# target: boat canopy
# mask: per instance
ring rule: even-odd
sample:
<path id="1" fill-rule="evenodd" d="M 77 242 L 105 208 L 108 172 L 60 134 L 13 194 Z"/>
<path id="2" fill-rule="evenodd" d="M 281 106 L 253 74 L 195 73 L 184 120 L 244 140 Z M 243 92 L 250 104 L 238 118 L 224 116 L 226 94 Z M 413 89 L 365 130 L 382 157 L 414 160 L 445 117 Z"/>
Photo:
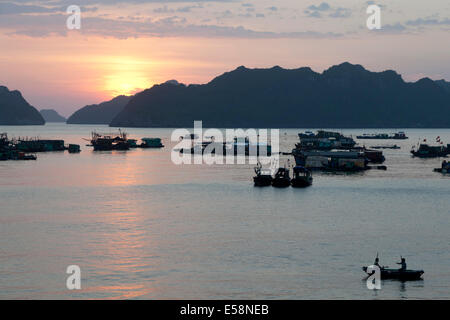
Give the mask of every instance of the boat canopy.
<path id="1" fill-rule="evenodd" d="M 272 173 L 270 169 L 261 169 L 260 171 L 260 175 L 272 175 Z"/>
<path id="2" fill-rule="evenodd" d="M 294 172 L 300 172 L 298 173 L 303 172 L 308 172 L 310 171 L 306 168 L 302 166 L 297 166 L 293 168 Z"/>

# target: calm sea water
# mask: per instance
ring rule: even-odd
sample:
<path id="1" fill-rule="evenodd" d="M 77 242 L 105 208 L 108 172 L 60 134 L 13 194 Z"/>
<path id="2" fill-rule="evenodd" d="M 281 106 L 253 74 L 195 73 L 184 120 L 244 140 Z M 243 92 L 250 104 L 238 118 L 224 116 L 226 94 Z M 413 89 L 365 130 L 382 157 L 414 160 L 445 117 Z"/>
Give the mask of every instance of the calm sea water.
<path id="1" fill-rule="evenodd" d="M 107 127 L 57 124 L 34 127 L 0 127 L 11 136 L 38 136 L 42 138 L 60 138 L 83 146 L 80 155 L 60 152 L 38 154 L 38 161 L 0 161 L 0 299 L 138 298 L 148 299 L 450 299 L 450 177 L 432 172 L 442 159 L 412 159 L 408 151 L 421 137 L 433 141 L 437 135 L 446 143 L 450 143 L 450 130 L 405 129 L 410 139 L 405 141 L 366 141 L 366 145 L 397 143 L 401 150 L 385 150 L 387 171 L 372 170 L 359 174 L 314 174 L 314 185 L 307 189 L 254 188 L 252 184 L 253 165 L 177 166 L 170 161 L 171 129 L 128 129 L 131 137 L 161 137 L 167 148 L 159 150 L 133 150 L 125 152 L 93 152 L 82 138 L 88 138 L 92 130 L 111 131 Z M 381 290 L 375 292 L 367 290 L 361 266 L 372 263 L 378 250 L 382 263 L 393 267 L 401 255 L 407 258 L 408 268 L 425 270 L 424 280 L 411 282 L 383 281 Z M 83 290 L 66 290 L 66 267 L 73 264 L 81 266 Z M 297 141 L 298 130 L 281 130 L 281 151 L 290 151 Z M 391 132 L 395 130 L 365 130 L 342 130 L 354 136 L 366 132 Z"/>

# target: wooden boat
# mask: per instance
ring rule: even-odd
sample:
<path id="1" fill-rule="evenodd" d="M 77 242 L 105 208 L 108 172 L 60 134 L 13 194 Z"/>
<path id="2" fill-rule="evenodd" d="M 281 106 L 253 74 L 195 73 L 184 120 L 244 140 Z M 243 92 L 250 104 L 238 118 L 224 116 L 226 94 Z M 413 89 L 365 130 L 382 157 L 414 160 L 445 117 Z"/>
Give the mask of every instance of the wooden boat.
<path id="1" fill-rule="evenodd" d="M 385 160 L 385 158 L 382 151 L 378 150 L 370 149 L 368 149 L 364 147 L 356 147 L 352 149 L 349 150 L 352 151 L 356 151 L 363 152 L 365 158 L 371 163 L 383 163 Z"/>
<path id="2" fill-rule="evenodd" d="M 347 137 L 337 132 L 333 132 L 320 130 L 315 134 L 307 130 L 305 133 L 299 133 L 300 143 L 296 144 L 296 147 L 301 150 L 307 151 L 308 150 L 321 150 L 344 149 L 353 148 L 356 144 L 352 137 Z"/>
<path id="3" fill-rule="evenodd" d="M 313 180 L 312 176 L 311 171 L 301 166 L 295 166 L 293 170 L 293 175 L 294 175 L 291 181 L 291 183 L 292 187 L 297 188 L 302 188 L 307 187 L 312 185 Z"/>
<path id="4" fill-rule="evenodd" d="M 138 147 L 137 142 L 137 140 L 135 139 L 128 139 L 127 141 L 129 145 L 130 148 L 136 148 Z"/>
<path id="5" fill-rule="evenodd" d="M 291 182 L 291 180 L 289 174 L 289 169 L 283 168 L 279 168 L 275 175 L 275 176 L 272 181 L 272 185 L 273 187 L 282 188 L 289 187 Z"/>
<path id="6" fill-rule="evenodd" d="M 91 144 L 94 148 L 94 151 L 100 151 L 123 150 L 129 150 L 130 146 L 128 142 L 127 135 L 126 133 L 119 130 L 119 134 L 115 136 L 111 135 L 105 135 L 94 132 L 92 132 Z"/>
<path id="7" fill-rule="evenodd" d="M 369 134 L 357 135 L 356 138 L 359 139 L 390 139 L 389 134 L 384 133 L 381 133 L 377 134 Z"/>
<path id="8" fill-rule="evenodd" d="M 15 141 L 13 143 L 16 149 L 23 152 L 31 152 L 33 153 L 38 152 L 61 151 L 67 150 L 64 144 L 64 140 L 42 140 L 38 138 L 29 138 L 23 137 L 25 138 L 19 138 Z"/>
<path id="9" fill-rule="evenodd" d="M 228 144 L 229 143 L 224 143 L 224 154 L 228 154 L 229 148 L 234 155 L 257 156 L 263 155 L 270 156 L 272 151 L 271 145 L 266 143 L 258 142 L 251 142 L 248 137 L 235 137 L 233 142 Z"/>
<path id="10" fill-rule="evenodd" d="M 426 144 L 421 143 L 417 149 L 412 148 L 411 153 L 414 156 L 412 157 L 427 158 L 446 157 L 450 152 L 448 145 L 447 147 L 446 147 L 442 145 L 436 146 L 431 146 L 427 144 Z"/>
<path id="11" fill-rule="evenodd" d="M 434 170 L 435 172 L 439 172 L 445 174 L 450 174 L 450 162 L 446 161 L 445 159 L 442 163 L 441 168 L 435 168 Z"/>
<path id="12" fill-rule="evenodd" d="M 400 149 L 400 147 L 399 146 L 394 144 L 395 145 L 385 145 L 373 146 L 370 148 L 377 149 Z"/>
<path id="13" fill-rule="evenodd" d="M 424 271 L 422 270 L 412 270 L 390 269 L 383 267 L 380 268 L 381 274 L 381 278 L 382 280 L 393 279 L 405 281 L 412 280 L 419 280 L 424 273 Z M 370 275 L 367 271 L 367 267 L 365 265 L 364 267 L 362 267 L 363 271 Z"/>
<path id="14" fill-rule="evenodd" d="M 138 147 L 143 148 L 163 148 L 164 146 L 162 143 L 160 138 L 142 138 L 142 144 Z"/>
<path id="15" fill-rule="evenodd" d="M 386 139 L 403 140 L 408 139 L 408 138 L 405 133 L 406 132 L 401 131 L 400 132 L 394 133 L 391 135 L 385 133 L 373 134 L 367 134 L 359 135 L 358 134 L 357 139 Z"/>
<path id="16" fill-rule="evenodd" d="M 82 150 L 80 150 L 80 145 L 76 144 L 69 144 L 68 148 L 67 148 L 69 153 L 78 153 Z"/>
<path id="17" fill-rule="evenodd" d="M 32 154 L 27 154 L 21 151 L 13 150 L 10 150 L 6 151 L 0 151 L 0 160 L 4 161 L 7 160 L 35 160 L 37 159 L 36 155 Z"/>
<path id="18" fill-rule="evenodd" d="M 256 175 L 257 176 L 253 177 L 254 185 L 259 187 L 270 186 L 272 183 L 273 178 L 269 169 L 262 169 L 262 167 L 259 163 L 258 166 L 254 168 Z"/>

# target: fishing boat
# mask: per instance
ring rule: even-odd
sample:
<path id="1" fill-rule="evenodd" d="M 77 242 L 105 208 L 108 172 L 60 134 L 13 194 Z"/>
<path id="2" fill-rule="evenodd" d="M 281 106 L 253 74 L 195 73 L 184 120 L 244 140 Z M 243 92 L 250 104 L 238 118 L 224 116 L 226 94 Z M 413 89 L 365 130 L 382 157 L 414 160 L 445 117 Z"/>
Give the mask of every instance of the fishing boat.
<path id="1" fill-rule="evenodd" d="M 446 161 L 445 159 L 442 163 L 441 168 L 435 168 L 434 170 L 435 172 L 439 172 L 445 174 L 450 174 L 450 162 Z"/>
<path id="2" fill-rule="evenodd" d="M 271 145 L 266 143 L 260 142 L 251 142 L 249 138 L 245 137 L 241 138 L 235 137 L 232 142 L 216 142 L 213 136 L 206 140 L 198 141 L 190 139 L 191 143 L 189 148 L 178 149 L 181 153 L 202 154 L 206 151 L 213 154 L 231 155 L 240 156 L 270 156 L 272 151 Z"/>
<path id="3" fill-rule="evenodd" d="M 0 150 L 9 146 L 10 142 L 8 138 L 7 133 L 0 133 Z"/>
<path id="4" fill-rule="evenodd" d="M 391 139 L 401 140 L 405 140 L 408 139 L 408 138 L 405 133 L 406 132 L 401 131 L 399 132 L 393 134 L 395 135 L 391 136 Z"/>
<path id="5" fill-rule="evenodd" d="M 206 150 L 212 154 L 214 154 L 221 152 L 224 156 L 226 153 L 225 143 L 216 143 L 212 138 L 207 140 L 197 141 L 196 140 L 197 138 L 194 139 L 186 138 L 181 137 L 181 140 L 185 139 L 191 142 L 191 144 L 189 148 L 183 148 L 179 149 L 180 154 L 181 153 L 200 154 L 204 154 L 205 150 Z"/>
<path id="6" fill-rule="evenodd" d="M 306 151 L 297 148 L 292 150 L 293 155 L 297 166 L 301 166 L 311 170 L 338 171 L 359 171 L 367 169 L 367 165 L 368 161 L 364 155 L 364 153 L 360 151 L 337 150 L 321 151 L 316 150 Z"/>
<path id="7" fill-rule="evenodd" d="M 293 168 L 293 177 L 291 181 L 291 183 L 292 187 L 297 188 L 302 188 L 307 187 L 312 185 L 313 180 L 312 176 L 311 171 L 301 166 L 297 166 Z"/>
<path id="8" fill-rule="evenodd" d="M 389 139 L 389 135 L 385 133 L 382 133 L 378 134 L 367 134 L 359 135 L 358 134 L 357 139 Z"/>
<path id="9" fill-rule="evenodd" d="M 127 135 L 126 133 L 119 130 L 119 134 L 115 135 L 110 134 L 108 135 L 101 134 L 94 132 L 91 133 L 91 141 L 90 139 L 91 144 L 94 148 L 94 151 L 100 151 L 123 150 L 129 150 L 130 146 L 128 142 Z"/>
<path id="10" fill-rule="evenodd" d="M 272 181 L 272 185 L 273 187 L 282 188 L 289 187 L 290 185 L 290 181 L 291 181 L 289 173 L 289 169 L 285 168 L 279 168 L 275 175 L 275 176 Z"/>
<path id="11" fill-rule="evenodd" d="M 356 151 L 363 152 L 364 156 L 367 160 L 368 162 L 373 163 L 383 163 L 385 160 L 385 158 L 383 154 L 383 151 L 372 149 L 368 149 L 365 147 L 356 147 L 349 150 L 352 151 Z"/>
<path id="12" fill-rule="evenodd" d="M 141 138 L 142 142 L 140 146 L 138 147 L 143 148 L 163 148 L 164 146 L 162 143 L 160 138 Z"/>
<path id="13" fill-rule="evenodd" d="M 450 152 L 450 145 L 447 145 L 447 147 L 443 146 L 444 145 L 433 146 L 423 143 L 422 143 L 416 148 L 412 147 L 411 153 L 413 157 L 426 158 L 446 157 Z"/>
<path id="14" fill-rule="evenodd" d="M 254 183 L 254 186 L 260 187 L 269 186 L 272 184 L 272 180 L 273 180 L 270 169 L 263 169 L 260 163 L 258 163 L 257 167 L 254 168 L 256 175 L 253 179 Z"/>
<path id="15" fill-rule="evenodd" d="M 38 152 L 61 151 L 67 150 L 64 143 L 64 140 L 44 140 L 37 138 L 32 138 L 24 137 L 22 138 L 14 139 L 13 143 L 16 149 L 23 152 L 31 152 L 33 153 Z"/>
<path id="16" fill-rule="evenodd" d="M 392 145 L 381 145 L 373 146 L 370 148 L 377 149 L 399 149 L 401 148 L 397 145 L 396 144 Z"/>
<path id="17" fill-rule="evenodd" d="M 233 142 L 230 144 L 224 144 L 224 155 L 229 149 L 235 155 L 257 156 L 262 155 L 270 156 L 272 151 L 271 145 L 266 143 L 260 142 L 256 142 L 250 141 L 249 137 L 235 137 Z"/>
<path id="18" fill-rule="evenodd" d="M 424 274 L 424 270 L 413 270 L 389 269 L 385 267 L 381 267 L 380 270 L 381 276 L 381 280 L 394 279 L 403 281 L 414 280 L 420 280 L 422 275 Z M 372 274 L 367 272 L 368 267 L 365 266 L 361 269 L 369 275 L 371 275 Z"/>
<path id="19" fill-rule="evenodd" d="M 318 130 L 316 134 L 311 133 L 313 132 L 308 131 L 298 134 L 300 141 L 296 146 L 298 149 L 307 150 L 321 150 L 342 149 L 346 149 L 353 148 L 356 144 L 352 137 L 347 137 L 340 133 L 322 130 Z"/>
<path id="20" fill-rule="evenodd" d="M 17 154 L 17 158 L 13 159 L 16 160 L 35 160 L 37 159 L 36 155 L 32 154 L 26 154 L 23 152 L 18 152 Z"/>
<path id="21" fill-rule="evenodd" d="M 37 158 L 35 154 L 31 154 L 24 152 L 26 151 L 18 150 L 17 148 L 16 141 L 12 141 L 8 139 L 7 133 L 0 133 L 0 159 L 1 161 L 12 160 L 36 160 Z"/>
<path id="22" fill-rule="evenodd" d="M 69 144 L 68 148 L 67 148 L 69 153 L 79 153 L 81 152 L 80 145 L 76 144 Z"/>
<path id="23" fill-rule="evenodd" d="M 138 147 L 137 142 L 137 140 L 135 139 L 129 139 L 127 140 L 130 148 L 136 148 Z"/>
<path id="24" fill-rule="evenodd" d="M 361 140 L 370 139 L 388 139 L 403 140 L 408 139 L 408 138 L 405 133 L 406 132 L 401 131 L 400 132 L 394 133 L 390 135 L 385 133 L 367 134 L 359 135 L 358 134 L 357 139 L 363 139 Z"/>
<path id="25" fill-rule="evenodd" d="M 0 159 L 1 161 L 10 160 L 35 160 L 37 159 L 36 155 L 32 154 L 26 154 L 25 152 L 14 150 L 0 150 Z"/>

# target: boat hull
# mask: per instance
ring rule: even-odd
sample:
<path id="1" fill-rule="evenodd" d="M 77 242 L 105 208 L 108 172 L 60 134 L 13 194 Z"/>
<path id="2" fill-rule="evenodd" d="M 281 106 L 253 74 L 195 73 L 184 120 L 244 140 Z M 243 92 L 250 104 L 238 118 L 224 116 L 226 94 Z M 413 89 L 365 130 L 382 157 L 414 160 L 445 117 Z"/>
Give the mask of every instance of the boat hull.
<path id="1" fill-rule="evenodd" d="M 312 177 L 300 177 L 296 178 L 291 179 L 291 183 L 292 187 L 297 188 L 303 188 L 308 187 L 312 185 Z"/>
<path id="2" fill-rule="evenodd" d="M 288 179 L 273 179 L 272 184 L 273 187 L 280 188 L 285 188 L 290 186 L 290 180 Z"/>
<path id="3" fill-rule="evenodd" d="M 257 176 L 253 178 L 254 182 L 254 186 L 258 187 L 262 187 L 269 186 L 272 184 L 272 180 L 273 180 L 271 176 L 266 176 L 260 175 L 262 176 Z"/>
<path id="4" fill-rule="evenodd" d="M 389 279 L 405 281 L 414 280 L 420 280 L 425 271 L 421 270 L 409 270 L 391 269 L 381 268 L 381 279 L 383 280 L 387 280 Z M 367 267 L 362 267 L 363 271 L 370 275 L 367 271 Z"/>

